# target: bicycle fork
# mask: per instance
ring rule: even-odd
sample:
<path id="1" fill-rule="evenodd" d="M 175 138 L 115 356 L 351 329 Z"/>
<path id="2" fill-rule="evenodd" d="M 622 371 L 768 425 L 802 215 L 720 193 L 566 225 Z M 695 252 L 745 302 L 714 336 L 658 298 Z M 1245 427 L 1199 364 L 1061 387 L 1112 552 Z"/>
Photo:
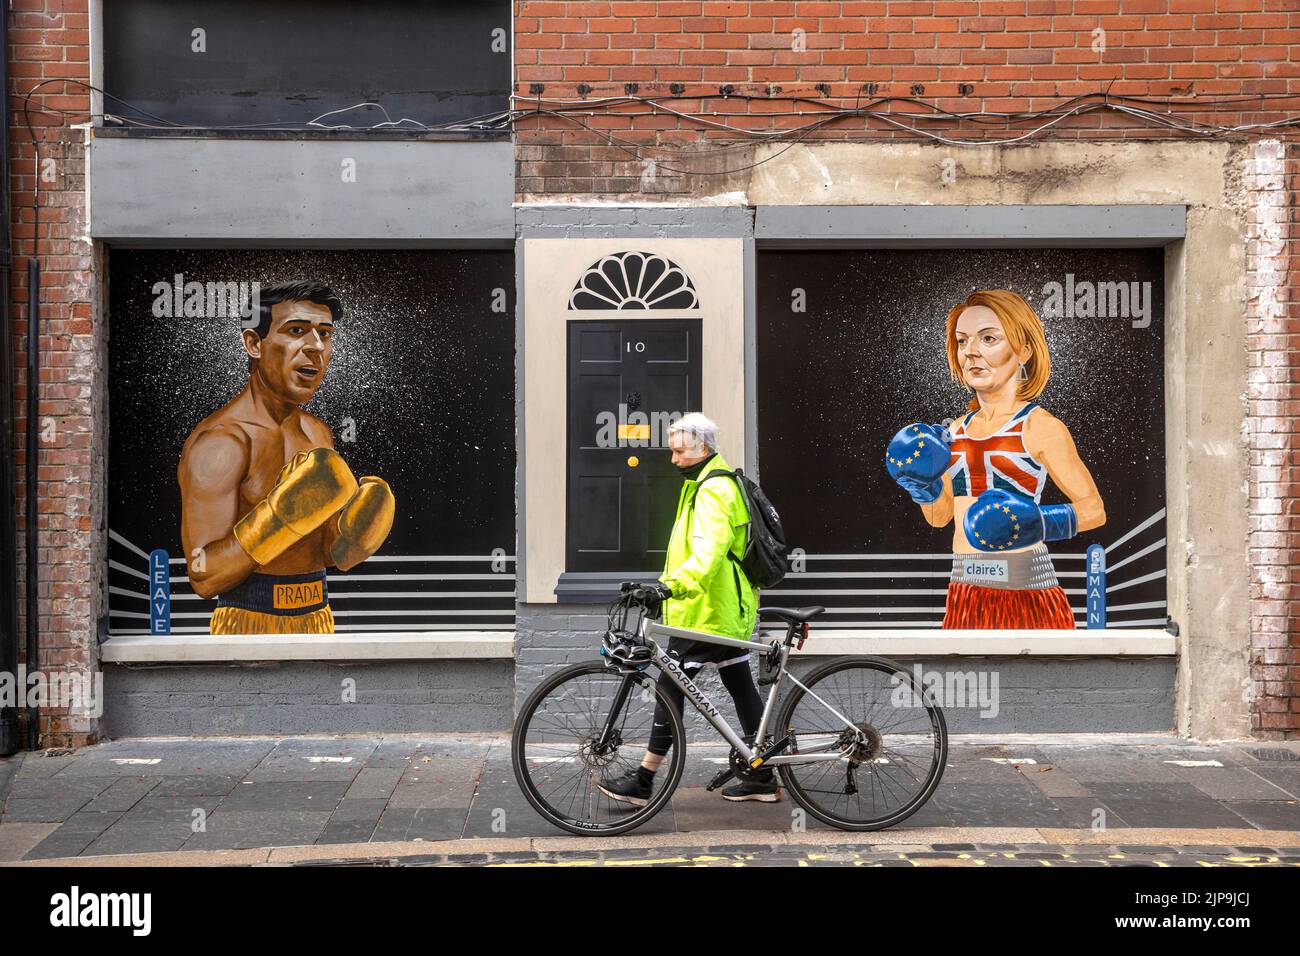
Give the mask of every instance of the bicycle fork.
<path id="1" fill-rule="evenodd" d="M 610 748 L 612 739 L 618 736 L 615 726 L 619 716 L 628 699 L 636 679 L 634 674 L 626 674 L 616 692 L 603 728 L 600 735 L 593 745 L 593 752 L 602 756 Z"/>

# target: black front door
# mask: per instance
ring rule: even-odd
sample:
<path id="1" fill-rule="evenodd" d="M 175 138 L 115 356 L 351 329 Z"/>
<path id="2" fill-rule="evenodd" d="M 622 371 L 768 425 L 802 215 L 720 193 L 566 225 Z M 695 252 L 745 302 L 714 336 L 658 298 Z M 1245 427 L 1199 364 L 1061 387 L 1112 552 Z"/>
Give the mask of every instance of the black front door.
<path id="1" fill-rule="evenodd" d="M 672 464 L 667 444 L 667 427 L 672 419 L 701 408 L 701 319 L 665 320 L 596 321 L 576 320 L 568 322 L 568 407 L 567 570 L 573 571 L 659 571 L 662 567 L 683 479 Z"/>

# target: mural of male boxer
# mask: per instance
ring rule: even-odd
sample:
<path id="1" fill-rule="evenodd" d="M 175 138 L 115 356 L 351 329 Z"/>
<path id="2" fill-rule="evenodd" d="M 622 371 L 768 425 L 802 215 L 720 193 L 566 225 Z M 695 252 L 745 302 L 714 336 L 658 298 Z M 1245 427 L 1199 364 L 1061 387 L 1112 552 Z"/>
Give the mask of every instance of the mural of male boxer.
<path id="1" fill-rule="evenodd" d="M 242 345 L 249 358 L 249 381 L 231 401 L 198 424 L 183 446 L 178 471 L 182 500 L 182 537 L 192 589 L 202 597 L 219 599 L 210 621 L 211 634 L 330 633 L 335 629 L 326 583 L 327 566 L 348 570 L 372 555 L 387 538 L 395 513 L 395 500 L 384 479 L 368 476 L 357 480 L 335 448 L 332 432 L 324 422 L 302 409 L 319 388 L 332 358 L 334 324 L 342 318 L 342 304 L 324 284 L 300 279 L 260 290 L 259 324 L 242 332 Z"/>
<path id="2" fill-rule="evenodd" d="M 1073 629 L 1075 625 L 1069 602 L 1058 582 L 1045 542 L 1067 539 L 1106 523 L 1104 505 L 1091 474 L 1079 456 L 1068 427 L 1036 402 L 1049 380 L 1051 363 L 1041 318 L 1022 297 L 1008 290 L 975 291 L 949 312 L 946 325 L 947 357 L 952 377 L 974 392 L 965 413 L 948 428 L 915 422 L 899 431 L 887 447 L 886 467 L 892 477 L 920 507 L 925 520 L 935 528 L 953 521 L 953 568 L 946 601 L 943 628 Z M 1069 500 L 1069 504 L 1038 504 L 1049 476 Z"/>

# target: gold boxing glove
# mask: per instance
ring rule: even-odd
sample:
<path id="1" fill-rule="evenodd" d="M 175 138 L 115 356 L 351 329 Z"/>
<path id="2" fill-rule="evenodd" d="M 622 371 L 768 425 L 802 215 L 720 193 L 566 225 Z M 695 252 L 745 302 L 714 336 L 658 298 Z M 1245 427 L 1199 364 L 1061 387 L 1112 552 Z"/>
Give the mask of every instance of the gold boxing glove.
<path id="1" fill-rule="evenodd" d="M 356 494 L 357 482 L 341 456 L 329 448 L 316 448 L 299 453 L 282 468 L 270 493 L 234 526 L 234 535 L 241 546 L 259 566 L 268 564 L 322 525 Z"/>
<path id="2" fill-rule="evenodd" d="M 357 491 L 339 514 L 338 525 L 339 536 L 330 551 L 334 566 L 346 570 L 360 563 L 377 551 L 386 539 L 393 523 L 395 512 L 395 499 L 387 483 L 381 477 L 367 476 L 360 479 Z"/>

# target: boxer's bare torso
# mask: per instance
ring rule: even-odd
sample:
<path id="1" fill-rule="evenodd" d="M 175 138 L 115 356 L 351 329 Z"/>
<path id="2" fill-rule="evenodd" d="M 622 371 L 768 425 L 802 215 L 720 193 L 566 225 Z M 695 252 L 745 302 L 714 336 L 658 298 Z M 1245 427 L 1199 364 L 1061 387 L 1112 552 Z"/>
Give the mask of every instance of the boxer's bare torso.
<path id="1" fill-rule="evenodd" d="M 258 568 L 233 539 L 233 525 L 271 491 L 283 466 L 297 453 L 319 447 L 334 448 L 331 430 L 317 417 L 294 407 L 281 422 L 257 408 L 249 385 L 229 403 L 199 424 L 184 445 L 178 470 L 183 506 L 181 534 L 193 583 L 221 584 L 213 594 L 230 589 L 254 570 L 268 574 L 298 574 L 325 569 L 337 529 L 328 522 L 266 565 Z M 195 550 L 203 548 L 203 571 L 195 572 Z"/>

